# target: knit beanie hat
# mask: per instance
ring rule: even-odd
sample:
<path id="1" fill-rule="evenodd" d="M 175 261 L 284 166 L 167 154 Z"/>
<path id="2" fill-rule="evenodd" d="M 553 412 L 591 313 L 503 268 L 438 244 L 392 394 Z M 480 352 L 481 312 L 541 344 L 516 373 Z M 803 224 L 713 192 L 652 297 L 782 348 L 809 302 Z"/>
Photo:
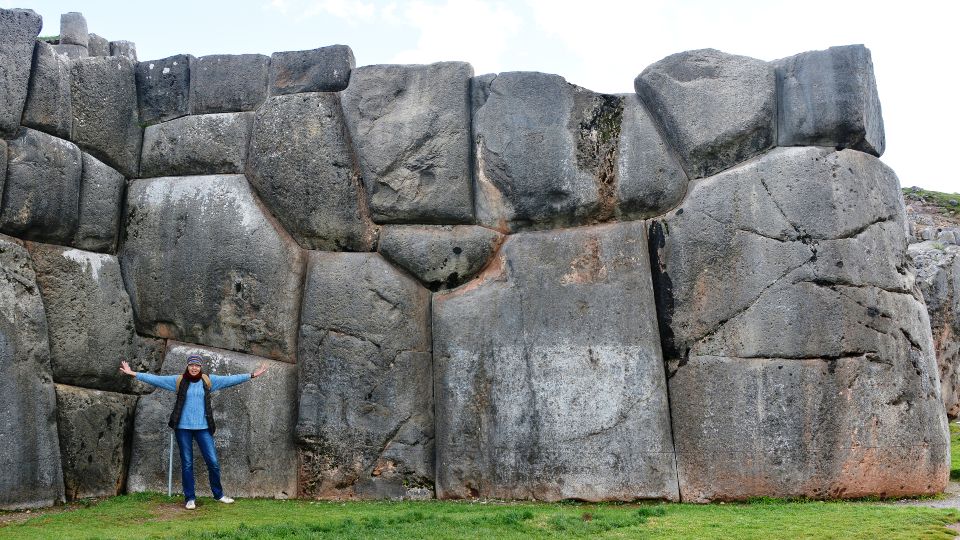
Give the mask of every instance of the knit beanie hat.
<path id="1" fill-rule="evenodd" d="M 193 354 L 188 357 L 187 361 L 187 365 L 202 365 L 202 360 L 203 360 L 201 356 L 196 354 Z"/>

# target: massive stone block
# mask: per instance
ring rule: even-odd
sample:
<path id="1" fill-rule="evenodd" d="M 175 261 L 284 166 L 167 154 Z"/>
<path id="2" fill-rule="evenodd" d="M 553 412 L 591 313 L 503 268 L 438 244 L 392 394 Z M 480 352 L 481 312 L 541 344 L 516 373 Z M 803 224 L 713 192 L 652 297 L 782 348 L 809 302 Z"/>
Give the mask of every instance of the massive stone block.
<path id="1" fill-rule="evenodd" d="M 141 393 L 152 389 L 117 371 L 121 360 L 127 360 L 135 369 L 154 370 L 159 368 L 161 358 L 152 347 L 135 333 L 132 308 L 122 280 L 120 265 L 114 256 L 42 244 L 28 244 L 37 274 L 36 278 L 44 302 L 49 329 L 50 359 L 53 377 L 56 382 L 114 392 Z"/>
<path id="2" fill-rule="evenodd" d="M 91 497 L 108 497 L 120 494 L 125 484 L 126 466 L 129 461 L 129 443 L 137 397 L 110 392 L 106 392 L 56 384 L 57 415 L 60 450 L 62 458 L 64 487 L 67 501 Z"/>
<path id="3" fill-rule="evenodd" d="M 109 45 L 110 47 L 110 56 L 115 56 L 127 58 L 133 62 L 137 62 L 136 48 L 135 43 L 124 40 L 120 40 L 116 41 L 111 41 Z"/>
<path id="4" fill-rule="evenodd" d="M 161 59 L 140 62 L 136 63 L 136 88 L 140 118 L 146 125 L 169 120 L 190 114 L 191 65 L 195 60 L 194 56 L 181 54 Z"/>
<path id="5" fill-rule="evenodd" d="M 689 175 L 693 178 L 710 176 L 771 148 L 776 142 L 776 82 L 773 67 L 765 62 L 747 57 L 727 54 L 713 49 L 703 49 L 671 55 L 646 68 L 635 80 L 635 89 L 660 122 Z"/>
<path id="6" fill-rule="evenodd" d="M 80 59 L 72 62 L 71 103 L 73 118 L 71 139 L 87 151 L 128 177 L 136 177 L 142 140 L 142 133 L 137 114 L 137 97 L 133 71 L 134 65 L 128 58 L 111 56 Z"/>
<path id="7" fill-rule="evenodd" d="M 128 189 L 125 218 L 126 228 L 120 254 L 124 277 L 134 310 L 137 328 L 141 333 L 252 353 L 271 358 L 293 362 L 303 271 L 303 256 L 295 242 L 278 229 L 258 204 L 244 177 L 240 175 L 169 177 L 135 181 Z"/>
<path id="8" fill-rule="evenodd" d="M 35 128 L 65 139 L 70 137 L 72 121 L 71 97 L 70 93 L 71 77 L 71 68 L 70 61 L 67 57 L 57 53 L 52 46 L 42 41 L 37 41 L 33 57 L 33 69 L 30 77 L 29 90 L 22 118 L 23 125 Z"/>
<path id="9" fill-rule="evenodd" d="M 894 496 L 940 492 L 946 484 L 949 469 L 948 434 L 937 381 L 929 323 L 905 260 L 906 224 L 896 176 L 876 159 L 864 153 L 816 148 L 778 149 L 756 160 L 696 184 L 682 206 L 651 226 L 651 237 L 661 334 L 669 366 L 669 384 L 681 495 L 686 500 L 740 499 L 755 496 L 859 497 L 874 494 Z"/>
<path id="10" fill-rule="evenodd" d="M 0 83 L 0 137 L 9 138 L 15 134 L 19 125 L 27 96 L 34 44 L 42 25 L 42 18 L 32 10 L 22 9 L 0 9 Z"/>
<path id="11" fill-rule="evenodd" d="M 623 112 L 623 99 L 617 96 L 601 95 L 567 83 L 562 77 L 532 72 L 512 72 L 475 80 L 473 129 L 476 148 L 476 209 L 478 223 L 506 232 L 529 228 L 550 228 L 600 221 L 611 218 L 616 207 L 615 158 Z"/>
<path id="12" fill-rule="evenodd" d="M 864 45 L 851 45 L 803 53 L 773 62 L 776 68 L 778 101 L 778 142 L 779 146 L 806 145 L 856 149 L 879 156 L 883 153 L 885 146 L 884 127 L 870 52 Z"/>
<path id="13" fill-rule="evenodd" d="M 308 92 L 338 92 L 347 88 L 352 70 L 355 66 L 355 58 L 350 47 L 343 45 L 334 45 L 311 50 L 278 52 L 273 53 L 270 60 L 269 91 L 271 96 Z"/>
<path id="14" fill-rule="evenodd" d="M 367 216 L 366 205 L 359 182 L 359 172 L 355 164 L 337 93 L 306 93 L 269 98 L 257 112 L 247 165 L 250 182 L 268 207 L 301 246 L 309 249 L 363 251 L 369 250 L 373 242 L 373 230 Z"/>
<path id="15" fill-rule="evenodd" d="M 30 508 L 48 506 L 63 501 L 64 491 L 56 422 L 56 401 L 50 369 L 46 317 L 28 252 L 14 239 L 0 235 L 0 407 L 3 411 L 3 419 L 0 423 L 0 502 L 0 509 Z"/>
<path id="16" fill-rule="evenodd" d="M 434 478 L 433 457 L 433 404 L 431 386 L 430 292 L 390 265 L 377 254 L 311 252 L 300 325 L 299 358 L 299 413 L 297 428 L 301 496 L 321 498 L 431 498 Z"/>
<path id="17" fill-rule="evenodd" d="M 228 55 L 221 54 L 198 57 L 193 63 L 190 81 L 190 108 L 192 114 L 222 113 L 254 110 L 266 99 L 270 58 L 264 55 L 254 54 Z"/>
<path id="18" fill-rule="evenodd" d="M 923 295 L 929 316 L 940 377 L 941 393 L 948 417 L 955 420 L 960 414 L 960 246 L 939 244 L 935 242 L 928 241 L 909 245 L 908 254 L 917 270 L 917 282 Z"/>
<path id="19" fill-rule="evenodd" d="M 211 397 L 216 427 L 215 439 L 224 490 L 229 496 L 291 498 L 295 496 L 297 487 L 294 427 L 296 412 L 296 366 L 228 351 L 211 349 L 185 344 L 171 344 L 163 364 L 162 374 L 182 374 L 189 354 L 202 354 L 207 360 L 203 369 L 208 373 L 223 375 L 253 372 L 262 361 L 268 364 L 268 372 L 257 379 L 214 393 Z M 141 398 L 137 407 L 127 491 L 166 491 L 170 434 L 167 424 L 176 397 L 172 392 L 158 390 Z M 198 496 L 210 496 L 207 471 L 199 449 L 194 445 L 194 471 Z M 182 490 L 179 459 L 174 441 L 174 491 Z"/>
<path id="20" fill-rule="evenodd" d="M 73 44 L 57 44 L 52 46 L 56 53 L 69 60 L 75 60 L 89 57 L 88 49 L 82 46 Z"/>
<path id="21" fill-rule="evenodd" d="M 105 38 L 94 33 L 90 33 L 88 36 L 89 40 L 88 45 L 88 52 L 89 56 L 110 56 L 110 48 L 109 41 Z"/>
<path id="22" fill-rule="evenodd" d="M 470 127 L 470 80 L 473 75 L 473 68 L 465 62 L 446 62 L 427 65 L 389 65 L 367 66 L 353 70 L 350 84 L 342 95 L 344 112 L 369 196 L 372 218 L 380 223 L 468 223 L 473 221 Z"/>
<path id="23" fill-rule="evenodd" d="M 411 273 L 432 290 L 452 288 L 468 281 L 485 267 L 503 240 L 503 235 L 493 230 L 477 226 L 431 226 L 398 225 L 385 227 L 381 232 L 377 250 L 387 259 Z"/>
<path id="24" fill-rule="evenodd" d="M 60 33 L 59 40 L 61 44 L 75 45 L 87 48 L 89 43 L 88 28 L 87 22 L 82 14 L 78 12 L 69 12 L 60 15 Z"/>
<path id="25" fill-rule="evenodd" d="M 446 294 L 435 295 L 433 305 L 435 396 L 437 403 L 437 496 L 443 498 L 480 497 L 533 499 L 631 500 L 639 498 L 679 498 L 663 363 L 657 330 L 644 223 L 633 222 L 567 230 L 516 234 L 507 239 L 497 256 L 498 260 L 475 281 Z"/>
<path id="26" fill-rule="evenodd" d="M 239 113 L 209 114 L 183 117 L 147 127 L 144 132 L 143 151 L 140 167 L 140 176 L 145 178 L 164 176 L 206 174 L 227 174 L 244 172 L 248 144 L 254 117 L 252 113 Z"/>
<path id="27" fill-rule="evenodd" d="M 114 252 L 117 243 L 124 188 L 126 181 L 122 174 L 88 154 L 82 153 L 82 170 L 79 200 L 79 210 L 77 228 L 71 245 L 84 250 L 107 252 Z"/>
<path id="28" fill-rule="evenodd" d="M 2 209 L 0 213 L 0 231 L 23 238 L 65 244 L 71 241 L 77 226 L 82 164 L 81 152 L 73 143 L 30 129 L 21 129 L 17 137 L 9 142 L 9 159 L 7 177 L 4 188 Z"/>

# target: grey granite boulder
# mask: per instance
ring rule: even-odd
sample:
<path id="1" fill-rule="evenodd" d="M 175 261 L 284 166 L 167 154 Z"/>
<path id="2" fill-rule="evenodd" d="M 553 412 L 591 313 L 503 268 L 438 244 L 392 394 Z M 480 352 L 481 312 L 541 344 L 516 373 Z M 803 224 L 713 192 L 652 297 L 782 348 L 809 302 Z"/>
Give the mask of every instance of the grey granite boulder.
<path id="1" fill-rule="evenodd" d="M 949 471 L 948 435 L 927 316 L 905 259 L 907 227 L 896 176 L 874 157 L 855 151 L 809 147 L 776 149 L 761 158 L 696 184 L 680 207 L 652 225 L 653 278 L 668 372 L 681 496 L 690 501 L 741 499 L 754 496 L 857 497 L 869 495 L 896 496 L 937 493 L 945 487 Z"/>
<path id="2" fill-rule="evenodd" d="M 432 290 L 438 290 L 456 287 L 470 280 L 487 265 L 503 240 L 503 235 L 493 230 L 478 226 L 439 226 L 395 225 L 382 228 L 377 249 L 384 257 L 412 274 Z"/>
<path id="3" fill-rule="evenodd" d="M 136 66 L 136 87 L 141 121 L 146 124 L 169 120 L 190 114 L 191 65 L 196 59 L 191 55 L 180 54 L 161 59 L 138 62 Z"/>
<path id="4" fill-rule="evenodd" d="M 299 371 L 299 412 L 296 431 L 298 442 L 301 496 L 320 498 L 421 498 L 433 495 L 433 404 L 431 386 L 430 292 L 373 253 L 310 253 L 300 326 L 298 367 Z"/>
<path id="5" fill-rule="evenodd" d="M 621 97 L 597 94 L 568 83 L 562 77 L 534 72 L 512 72 L 474 80 L 474 110 L 473 124 L 476 159 L 475 183 L 477 222 L 504 232 L 532 228 L 544 229 L 602 221 L 612 217 L 616 209 L 616 154 L 620 136 L 624 105 Z"/>
<path id="6" fill-rule="evenodd" d="M 46 317 L 28 252 L 14 239 L 0 235 L 0 407 L 3 411 L 4 421 L 0 423 L 0 470 L 0 509 L 34 508 L 52 505 L 64 501 L 63 480 L 56 421 L 56 401 L 50 366 Z"/>
<path id="7" fill-rule="evenodd" d="M 67 501 L 93 497 L 110 497 L 123 493 L 126 477 L 126 468 L 129 461 L 129 442 L 133 426 L 133 418 L 137 397 L 121 394 L 56 384 L 57 416 L 64 485 Z"/>
<path id="8" fill-rule="evenodd" d="M 348 87 L 351 71 L 355 66 L 355 58 L 350 47 L 343 45 L 333 45 L 312 50 L 277 52 L 273 53 L 270 60 L 269 93 L 273 96 L 305 92 L 339 92 Z"/>
<path id="9" fill-rule="evenodd" d="M 646 68 L 635 80 L 635 89 L 661 124 L 691 178 L 711 176 L 770 148 L 776 144 L 776 79 L 772 65 L 749 57 L 732 55 L 712 49 L 702 49 L 671 55 Z"/>
<path id="10" fill-rule="evenodd" d="M 20 124 L 21 117 L 27 96 L 34 44 L 42 25 L 42 18 L 32 10 L 20 9 L 0 9 L 0 83 L 0 137 L 7 138 L 12 137 Z"/>
<path id="11" fill-rule="evenodd" d="M 940 377 L 941 393 L 948 417 L 954 421 L 960 414 L 960 246 L 939 244 L 935 242 L 927 241 L 909 245 L 908 254 L 917 271 L 917 282 L 923 295 L 929 316 Z"/>
<path id="12" fill-rule="evenodd" d="M 110 56 L 114 56 L 127 58 L 133 62 L 137 62 L 136 48 L 135 43 L 123 40 L 109 42 L 110 52 Z"/>
<path id="13" fill-rule="evenodd" d="M 115 392 L 138 393 L 149 391 L 149 387 L 133 380 L 118 371 L 120 360 L 126 360 L 137 369 L 156 370 L 161 359 L 135 332 L 132 308 L 122 280 L 120 265 L 114 256 L 49 245 L 30 243 L 28 247 L 32 256 L 49 327 L 50 361 L 55 382 Z"/>
<path id="14" fill-rule="evenodd" d="M 665 377 L 656 322 L 644 223 L 632 222 L 554 231 L 519 233 L 508 237 L 492 265 L 474 281 L 448 293 L 435 295 L 433 303 L 438 498 L 487 497 L 548 500 L 575 499 L 592 501 L 655 498 L 678 500 L 678 490 Z"/>
<path id="15" fill-rule="evenodd" d="M 90 251 L 113 252 L 117 244 L 123 195 L 126 182 L 122 174 L 88 154 L 82 153 L 82 170 L 77 228 L 71 246 Z"/>
<path id="16" fill-rule="evenodd" d="M 110 48 L 109 41 L 105 38 L 94 33 L 89 33 L 88 52 L 89 56 L 110 56 Z"/>
<path id="17" fill-rule="evenodd" d="M 8 143 L 8 169 L 3 196 L 3 205 L 0 211 L 0 228 L 3 232 L 23 238 L 65 244 L 72 240 L 77 225 L 82 163 L 80 150 L 72 143 L 32 129 L 21 129 L 17 137 Z"/>
<path id="18" fill-rule="evenodd" d="M 52 46 L 42 41 L 36 41 L 33 59 L 33 68 L 30 78 L 29 91 L 22 118 L 22 124 L 66 139 L 70 137 L 72 122 L 71 97 L 71 72 L 70 59 L 57 53 Z"/>
<path id="19" fill-rule="evenodd" d="M 258 54 L 249 54 L 233 55 L 219 54 L 200 57 L 194 60 L 191 71 L 190 108 L 192 114 L 202 114 L 247 111 L 254 111 L 266 99 L 270 57 Z"/>
<path id="20" fill-rule="evenodd" d="M 262 211 L 243 175 L 169 177 L 134 181 L 128 189 L 125 217 L 125 235 L 119 252 L 124 279 L 131 298 L 138 330 L 144 334 L 193 342 L 292 362 L 295 357 L 295 345 L 303 268 L 303 255 L 295 243 Z"/>
<path id="21" fill-rule="evenodd" d="M 350 84 L 342 94 L 344 112 L 369 196 L 372 219 L 379 223 L 468 223 L 473 221 L 470 126 L 470 80 L 473 75 L 473 68 L 465 62 L 446 62 L 427 65 L 388 65 L 366 66 L 353 70 Z"/>
<path id="22" fill-rule="evenodd" d="M 211 397 L 216 430 L 214 434 L 224 490 L 228 496 L 294 498 L 297 492 L 297 460 L 294 442 L 294 428 L 296 413 L 296 366 L 238 353 L 183 344 L 171 343 L 160 374 L 183 374 L 188 354 L 200 354 L 207 359 L 203 368 L 205 372 L 220 375 L 251 373 L 261 363 L 267 363 L 268 371 L 262 377 L 214 393 Z M 170 433 L 167 423 L 176 398 L 172 392 L 158 390 L 149 395 L 141 397 L 137 407 L 127 488 L 129 492 L 153 491 L 165 492 L 167 485 L 168 449 Z M 194 472 L 198 496 L 210 496 L 207 471 L 198 448 L 194 444 Z M 174 441 L 174 492 L 182 492 L 180 466 Z"/>
<path id="23" fill-rule="evenodd" d="M 88 28 L 87 22 L 82 14 L 78 12 L 69 12 L 60 15 L 60 31 L 59 40 L 60 44 L 75 45 L 87 48 L 89 43 Z"/>
<path id="24" fill-rule="evenodd" d="M 142 132 L 137 113 L 137 96 L 132 62 L 125 58 L 112 56 L 87 58 L 72 62 L 71 102 L 73 118 L 71 139 L 84 149 L 117 170 L 129 178 L 136 177 L 142 139 Z"/>
<path id="25" fill-rule="evenodd" d="M 851 45 L 803 53 L 773 62 L 776 68 L 778 100 L 778 145 L 783 146 L 824 146 L 855 149 L 880 156 L 885 148 L 884 127 L 870 52 L 864 45 Z"/>
<path id="26" fill-rule="evenodd" d="M 184 117 L 145 128 L 139 176 L 146 178 L 164 176 L 206 174 L 227 174 L 244 172 L 248 145 L 254 117 L 254 112 L 197 115 Z"/>
<path id="27" fill-rule="evenodd" d="M 374 231 L 369 220 L 357 169 L 337 93 L 305 93 L 269 98 L 257 112 L 247 164 L 248 177 L 262 200 L 290 234 L 306 249 L 366 251 L 372 247 Z"/>

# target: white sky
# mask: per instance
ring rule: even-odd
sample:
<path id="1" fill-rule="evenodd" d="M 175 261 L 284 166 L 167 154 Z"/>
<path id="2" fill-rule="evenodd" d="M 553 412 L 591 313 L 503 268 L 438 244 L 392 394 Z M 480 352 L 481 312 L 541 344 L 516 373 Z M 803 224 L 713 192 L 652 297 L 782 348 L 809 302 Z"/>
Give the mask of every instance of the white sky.
<path id="1" fill-rule="evenodd" d="M 473 0 L 239 0 L 230 2 L 166 0 L 143 2 L 0 0 L 1 7 L 29 7 L 44 17 L 43 35 L 59 34 L 59 15 L 70 10 L 85 13 L 90 30 L 107 38 L 135 41 L 141 61 L 177 54 L 254 53 L 307 49 L 338 43 L 351 45 L 359 65 L 464 60 L 472 63 L 477 74 L 528 69 L 562 75 L 571 82 L 596 91 L 612 93 L 632 92 L 634 77 L 648 65 L 674 52 L 709 47 L 766 60 L 836 45 L 862 43 L 871 48 L 885 123 L 888 150 L 881 159 L 896 170 L 903 185 L 960 193 L 960 174 L 952 162 L 952 129 L 960 125 L 960 114 L 952 103 L 958 92 L 960 3 L 912 1 L 728 1 L 524 0 L 509 2 Z"/>

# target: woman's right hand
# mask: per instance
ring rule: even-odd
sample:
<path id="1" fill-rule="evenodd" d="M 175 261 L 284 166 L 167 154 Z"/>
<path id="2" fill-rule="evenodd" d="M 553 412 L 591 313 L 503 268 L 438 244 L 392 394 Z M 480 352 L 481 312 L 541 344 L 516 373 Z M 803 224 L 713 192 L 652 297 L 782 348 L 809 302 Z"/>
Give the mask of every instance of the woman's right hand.
<path id="1" fill-rule="evenodd" d="M 136 376 L 136 372 L 131 369 L 127 361 L 121 361 L 121 364 L 120 371 L 130 376 Z"/>

